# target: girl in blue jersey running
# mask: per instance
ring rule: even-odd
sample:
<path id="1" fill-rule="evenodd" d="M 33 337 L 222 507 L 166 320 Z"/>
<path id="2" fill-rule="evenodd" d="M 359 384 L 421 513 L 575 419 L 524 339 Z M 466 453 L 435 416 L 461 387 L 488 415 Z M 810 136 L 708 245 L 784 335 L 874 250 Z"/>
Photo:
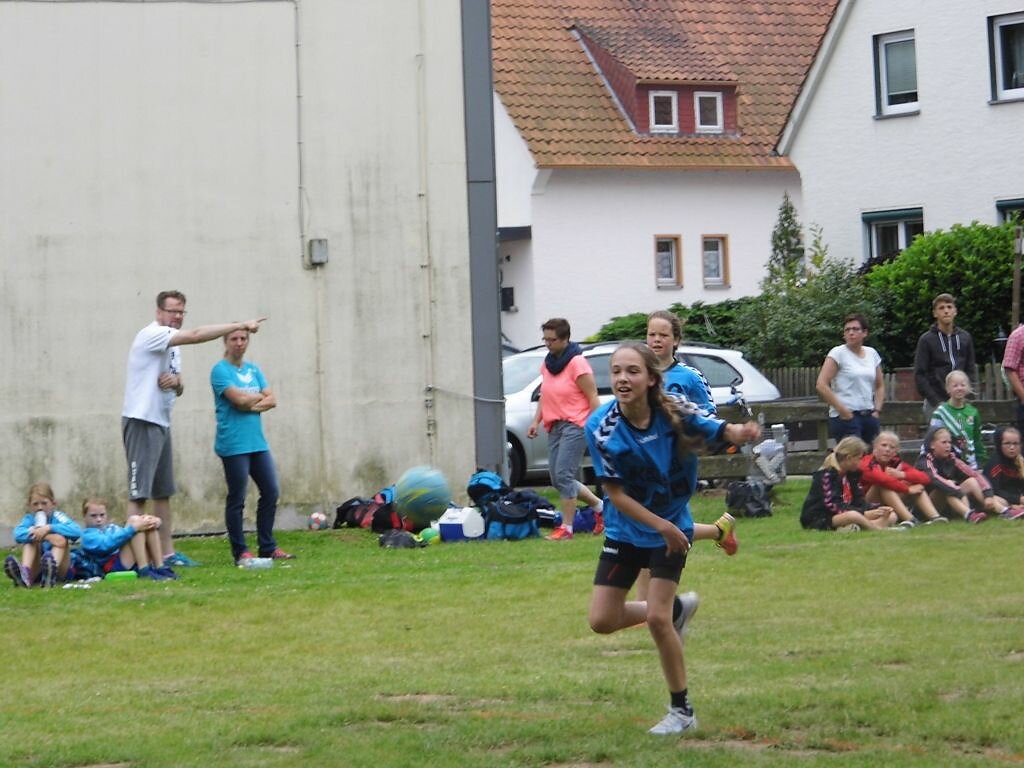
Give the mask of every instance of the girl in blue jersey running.
<path id="1" fill-rule="evenodd" d="M 631 341 L 620 346 L 610 358 L 611 381 L 615 399 L 595 411 L 587 421 L 586 436 L 595 472 L 605 491 L 606 538 L 597 567 L 588 620 L 593 631 L 605 634 L 646 623 L 658 650 L 662 671 L 670 693 L 669 713 L 649 731 L 657 735 L 681 733 L 696 727 L 697 722 L 689 700 L 682 642 L 687 623 L 699 605 L 696 593 L 675 594 L 693 537 L 693 523 L 688 501 L 696 487 L 696 457 L 692 450 L 703 441 L 722 440 L 739 444 L 756 439 L 761 431 L 756 423 L 732 424 L 702 414 L 683 398 L 664 392 L 658 359 L 647 345 Z M 642 568 L 650 568 L 651 580 L 646 601 L 626 601 L 627 595 Z"/>

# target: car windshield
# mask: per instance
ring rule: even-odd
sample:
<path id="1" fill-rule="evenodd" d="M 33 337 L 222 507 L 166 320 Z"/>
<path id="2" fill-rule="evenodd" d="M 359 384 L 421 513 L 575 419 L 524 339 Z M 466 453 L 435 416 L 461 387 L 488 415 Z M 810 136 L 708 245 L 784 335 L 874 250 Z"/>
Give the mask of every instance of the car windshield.
<path id="1" fill-rule="evenodd" d="M 505 357 L 502 364 L 503 372 L 503 389 L 506 394 L 521 391 L 540 375 L 540 367 L 545 351 L 540 351 L 536 354 L 521 354 Z"/>
<path id="2" fill-rule="evenodd" d="M 724 360 L 716 356 L 691 353 L 686 353 L 683 357 L 687 364 L 701 371 L 712 387 L 728 387 L 738 378 L 743 379 L 737 370 Z"/>

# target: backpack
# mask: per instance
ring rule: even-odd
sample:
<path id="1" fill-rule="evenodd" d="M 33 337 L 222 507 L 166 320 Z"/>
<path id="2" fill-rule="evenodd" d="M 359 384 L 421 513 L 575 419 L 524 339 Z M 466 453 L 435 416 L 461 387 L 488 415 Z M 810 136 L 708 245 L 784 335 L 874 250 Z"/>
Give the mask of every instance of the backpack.
<path id="1" fill-rule="evenodd" d="M 426 546 L 427 542 L 417 539 L 412 533 L 402 530 L 389 530 L 381 534 L 378 540 L 380 546 L 386 548 L 417 548 Z"/>
<path id="2" fill-rule="evenodd" d="M 574 515 L 573 528 L 574 533 L 592 533 L 596 527 L 596 514 L 590 506 L 586 507 L 577 508 Z"/>
<path id="3" fill-rule="evenodd" d="M 389 487 L 381 490 L 370 500 L 355 497 L 348 500 L 337 508 L 337 515 L 334 526 L 336 528 L 346 525 L 371 530 L 377 533 L 405 527 L 405 522 L 393 505 L 394 487 Z"/>
<path id="4" fill-rule="evenodd" d="M 539 536 L 539 528 L 537 511 L 524 504 L 518 504 L 507 498 L 503 498 L 496 501 L 484 503 L 483 507 L 485 514 L 485 535 L 488 540 L 519 540 Z"/>
<path id="5" fill-rule="evenodd" d="M 757 480 L 731 482 L 728 486 L 725 502 L 730 512 L 737 516 L 754 518 L 772 516 L 772 508 L 769 488 L 763 481 Z"/>
<path id="6" fill-rule="evenodd" d="M 352 497 L 336 507 L 336 517 L 332 528 L 337 529 L 347 526 L 350 527 L 360 527 L 360 521 L 363 513 L 358 510 L 362 507 L 365 507 L 372 503 L 371 499 L 360 497 Z"/>
<path id="7" fill-rule="evenodd" d="M 512 490 L 496 472 L 478 469 L 469 479 L 467 486 L 467 493 L 476 506 L 487 502 L 494 501 L 507 494 Z"/>

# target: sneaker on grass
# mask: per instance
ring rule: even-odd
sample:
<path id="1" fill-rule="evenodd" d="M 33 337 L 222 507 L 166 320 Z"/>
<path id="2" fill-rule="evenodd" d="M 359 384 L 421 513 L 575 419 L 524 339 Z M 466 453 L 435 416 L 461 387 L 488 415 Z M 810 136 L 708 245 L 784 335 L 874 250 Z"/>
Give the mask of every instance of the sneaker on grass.
<path id="1" fill-rule="evenodd" d="M 235 562 L 236 566 L 243 567 L 246 563 L 246 561 L 251 560 L 255 557 L 253 555 L 250 551 L 246 550 L 237 558 Z"/>
<path id="2" fill-rule="evenodd" d="M 5 559 L 4 564 L 4 573 L 12 580 L 14 587 L 30 587 L 30 580 L 28 570 L 20 564 L 16 557 L 12 555 L 8 555 Z"/>
<path id="3" fill-rule="evenodd" d="M 940 523 L 949 523 L 948 519 L 943 516 L 939 515 L 926 521 L 923 525 L 930 525 Z"/>
<path id="4" fill-rule="evenodd" d="M 1008 520 L 1019 520 L 1024 519 L 1024 507 L 1020 506 L 1008 506 L 1001 515 L 1002 518 Z"/>
<path id="5" fill-rule="evenodd" d="M 667 735 L 680 734 L 697 728 L 697 720 L 694 714 L 687 715 L 682 709 L 670 707 L 666 716 L 658 723 L 649 730 L 649 734 L 660 735 Z"/>
<path id="6" fill-rule="evenodd" d="M 569 540 L 573 538 L 573 532 L 563 525 L 559 525 L 553 532 L 553 533 L 545 537 L 548 540 L 558 541 L 565 540 Z"/>
<path id="7" fill-rule="evenodd" d="M 162 570 L 149 565 L 137 569 L 137 575 L 139 579 L 148 579 L 156 581 L 161 581 L 168 580 L 168 577 L 161 572 Z"/>
<path id="8" fill-rule="evenodd" d="M 738 550 L 738 541 L 735 535 L 735 529 L 736 523 L 735 518 L 728 512 L 722 515 L 714 524 L 721 532 L 721 536 L 716 542 L 716 546 L 722 549 L 727 555 L 731 556 L 736 554 Z"/>
<path id="9" fill-rule="evenodd" d="M 280 548 L 276 548 L 273 552 L 267 555 L 260 554 L 261 557 L 268 557 L 275 560 L 288 560 L 295 559 L 295 555 L 286 552 Z"/>
<path id="10" fill-rule="evenodd" d="M 984 511 L 976 510 L 968 513 L 965 521 L 971 524 L 978 524 L 985 521 L 987 519 L 987 515 Z"/>
<path id="11" fill-rule="evenodd" d="M 197 567 L 201 565 L 179 551 L 165 557 L 163 565 L 167 567 L 179 566 L 182 567 Z"/>
<path id="12" fill-rule="evenodd" d="M 897 527 L 907 529 L 913 528 L 917 526 L 917 521 L 910 519 L 912 520 L 905 520 L 900 522 Z"/>
<path id="13" fill-rule="evenodd" d="M 41 586 L 44 588 L 52 588 L 56 583 L 58 576 L 58 566 L 56 561 L 51 553 L 47 552 L 43 556 L 40 562 L 41 568 Z"/>
<path id="14" fill-rule="evenodd" d="M 699 606 L 699 597 L 696 592 L 691 591 L 675 597 L 675 601 L 679 604 L 680 608 L 677 616 L 674 609 L 673 625 L 681 640 L 682 640 L 688 630 L 688 624 L 690 620 L 696 612 Z"/>

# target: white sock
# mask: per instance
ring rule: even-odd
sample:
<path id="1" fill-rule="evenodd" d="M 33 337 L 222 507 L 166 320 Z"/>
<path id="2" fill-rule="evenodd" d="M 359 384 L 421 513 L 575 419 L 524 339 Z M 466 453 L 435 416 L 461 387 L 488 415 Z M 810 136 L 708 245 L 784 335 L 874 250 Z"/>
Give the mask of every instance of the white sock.
<path id="1" fill-rule="evenodd" d="M 599 500 L 597 504 L 593 508 L 595 512 L 599 514 L 603 514 L 603 509 L 604 505 L 602 500 Z"/>

